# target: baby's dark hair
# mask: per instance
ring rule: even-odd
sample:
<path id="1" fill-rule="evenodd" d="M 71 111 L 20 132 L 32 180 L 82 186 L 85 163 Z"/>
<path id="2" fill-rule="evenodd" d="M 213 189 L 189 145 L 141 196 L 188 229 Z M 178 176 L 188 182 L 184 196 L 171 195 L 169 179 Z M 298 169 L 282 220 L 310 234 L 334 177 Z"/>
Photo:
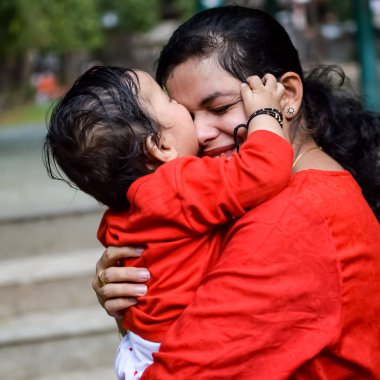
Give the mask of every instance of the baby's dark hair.
<path id="1" fill-rule="evenodd" d="M 72 187 L 78 188 L 92 196 L 101 203 L 115 210 L 122 210 L 128 207 L 126 193 L 130 185 L 138 178 L 153 171 L 149 167 L 150 160 L 145 151 L 145 141 L 150 134 L 156 142 L 159 134 L 159 126 L 146 112 L 139 101 L 139 82 L 135 70 L 117 67 L 94 66 L 78 78 L 70 90 L 54 105 L 49 122 L 43 150 L 44 163 L 50 177 L 64 181 Z"/>

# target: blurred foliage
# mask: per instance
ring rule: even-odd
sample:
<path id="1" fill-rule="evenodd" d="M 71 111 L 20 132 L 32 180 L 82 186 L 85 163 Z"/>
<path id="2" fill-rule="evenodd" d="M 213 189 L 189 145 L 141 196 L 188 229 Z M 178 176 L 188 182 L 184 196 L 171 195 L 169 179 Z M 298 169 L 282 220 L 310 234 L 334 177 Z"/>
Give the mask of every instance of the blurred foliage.
<path id="1" fill-rule="evenodd" d="M 98 0 L 100 8 L 103 14 L 107 12 L 114 12 L 118 17 L 118 23 L 115 29 L 127 31 L 142 31 L 146 30 L 153 25 L 157 23 L 160 17 L 160 0 L 143 0 L 145 1 L 137 0 Z"/>
<path id="2" fill-rule="evenodd" d="M 344 1 L 328 0 L 326 0 L 326 6 L 329 10 L 331 12 L 337 15 L 338 19 L 342 21 L 348 20 L 352 20 L 354 17 L 353 5 L 353 1 L 347 1 L 349 0 Z"/>
<path id="3" fill-rule="evenodd" d="M 34 69 L 33 64 L 37 62 L 39 58 L 51 55 L 59 59 L 58 74 L 63 83 L 67 83 L 71 81 L 70 75 L 77 76 L 73 67 L 74 56 L 86 56 L 101 60 L 103 51 L 108 49 L 110 38 L 120 35 L 129 36 L 137 32 L 147 31 L 163 19 L 168 18 L 184 19 L 194 13 L 195 1 L 190 0 L 0 0 L 0 70 L 2 77 L 0 84 L 0 110 L 10 102 L 22 102 L 30 97 L 29 81 Z M 111 17 L 111 23 L 107 23 L 107 15 Z M 123 46 L 126 51 L 128 46 Z"/>
<path id="4" fill-rule="evenodd" d="M 103 42 L 101 25 L 99 21 L 99 12 L 96 1 L 90 0 L 67 0 L 63 1 L 35 0 L 0 0 L 0 57 L 10 58 L 22 55 L 31 50 L 48 50 L 60 52 L 71 52 L 83 49 L 92 49 L 100 46 Z"/>
<path id="5" fill-rule="evenodd" d="M 166 16 L 182 18 L 188 18 L 194 11 L 194 1 L 180 0 L 67 0 L 0 0 L 0 58 L 19 56 L 30 50 L 41 51 L 52 51 L 60 53 L 69 53 L 84 50 L 92 50 L 100 47 L 105 43 L 106 29 L 102 23 L 102 17 L 108 12 L 113 12 L 117 17 L 117 23 L 114 29 L 121 31 L 136 32 L 148 30 Z"/>

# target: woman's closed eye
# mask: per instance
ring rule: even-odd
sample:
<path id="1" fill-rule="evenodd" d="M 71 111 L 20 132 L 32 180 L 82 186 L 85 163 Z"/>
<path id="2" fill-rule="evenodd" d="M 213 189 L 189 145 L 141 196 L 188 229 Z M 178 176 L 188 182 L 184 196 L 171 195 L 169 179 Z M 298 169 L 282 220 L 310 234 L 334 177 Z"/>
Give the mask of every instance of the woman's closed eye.
<path id="1" fill-rule="evenodd" d="M 211 112 L 218 115 L 222 115 L 228 112 L 230 108 L 231 108 L 238 103 L 241 102 L 241 99 L 239 99 L 231 103 L 218 107 L 210 107 L 209 110 Z"/>
<path id="2" fill-rule="evenodd" d="M 227 112 L 229 110 L 230 106 L 231 105 L 227 105 L 225 106 L 224 106 L 216 108 L 210 109 L 210 111 L 216 114 L 223 114 Z"/>

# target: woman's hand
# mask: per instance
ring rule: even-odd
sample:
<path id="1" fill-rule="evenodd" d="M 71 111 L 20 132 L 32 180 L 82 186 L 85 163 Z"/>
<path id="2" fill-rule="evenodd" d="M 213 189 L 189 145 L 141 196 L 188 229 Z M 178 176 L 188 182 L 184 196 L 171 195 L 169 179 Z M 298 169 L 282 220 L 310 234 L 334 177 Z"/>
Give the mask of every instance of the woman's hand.
<path id="1" fill-rule="evenodd" d="M 99 302 L 109 315 L 115 318 L 121 318 L 123 309 L 127 308 L 137 303 L 137 301 L 135 297 L 145 295 L 147 291 L 146 285 L 141 283 L 146 282 L 150 277 L 149 272 L 144 268 L 128 267 L 120 266 L 120 261 L 124 259 L 135 258 L 140 256 L 143 250 L 139 248 L 131 247 L 108 247 L 101 256 L 96 265 L 96 272 L 92 282 L 92 286 L 97 296 Z"/>

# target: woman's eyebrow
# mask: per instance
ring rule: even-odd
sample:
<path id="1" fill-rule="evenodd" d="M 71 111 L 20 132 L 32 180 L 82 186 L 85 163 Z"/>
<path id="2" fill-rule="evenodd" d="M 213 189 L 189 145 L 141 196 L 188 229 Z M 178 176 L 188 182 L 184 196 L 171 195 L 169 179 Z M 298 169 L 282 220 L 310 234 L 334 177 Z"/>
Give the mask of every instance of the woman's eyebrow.
<path id="1" fill-rule="evenodd" d="M 216 99 L 220 97 L 235 96 L 236 96 L 236 94 L 222 93 L 218 91 L 211 94 L 206 97 L 200 102 L 200 106 L 206 106 L 212 102 Z"/>

